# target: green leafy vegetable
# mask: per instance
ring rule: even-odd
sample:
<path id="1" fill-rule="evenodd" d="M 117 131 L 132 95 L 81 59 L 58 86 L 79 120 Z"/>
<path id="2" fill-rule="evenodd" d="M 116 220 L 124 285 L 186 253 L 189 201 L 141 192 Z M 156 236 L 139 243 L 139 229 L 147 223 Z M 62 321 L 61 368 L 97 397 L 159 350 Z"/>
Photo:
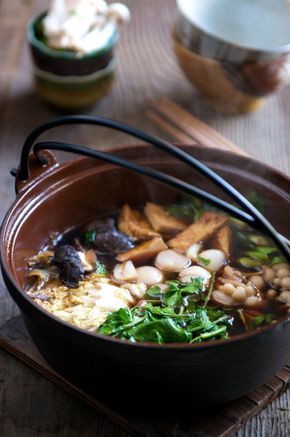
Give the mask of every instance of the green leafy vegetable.
<path id="1" fill-rule="evenodd" d="M 199 256 L 198 255 L 198 259 L 204 266 L 208 266 L 210 264 L 210 260 L 206 258 Z"/>
<path id="2" fill-rule="evenodd" d="M 122 309 L 114 313 L 110 313 L 107 319 L 98 331 L 105 335 L 110 335 L 134 342 L 139 341 L 160 343 L 181 342 L 196 342 L 218 338 L 226 338 L 227 334 L 228 326 L 231 322 L 231 317 L 219 309 L 213 308 L 207 308 L 196 305 L 190 307 L 183 307 L 184 311 L 179 313 L 175 308 L 169 306 L 153 305 L 149 302 L 146 306 Z"/>
<path id="3" fill-rule="evenodd" d="M 252 205 L 262 213 L 264 214 L 266 206 L 266 204 L 265 200 L 258 192 L 254 191 L 253 191 L 246 196 L 248 201 L 252 203 Z"/>
<path id="4" fill-rule="evenodd" d="M 84 235 L 84 242 L 87 244 L 91 244 L 95 242 L 96 235 L 96 231 L 94 230 L 88 230 L 90 231 L 86 231 Z"/>
<path id="5" fill-rule="evenodd" d="M 282 256 L 275 256 L 275 257 L 271 259 L 269 264 L 271 265 L 269 266 L 275 266 L 273 265 L 278 264 L 285 263 L 286 262 L 285 258 Z"/>
<path id="6" fill-rule="evenodd" d="M 191 196 L 186 195 L 182 195 L 181 202 L 177 204 L 173 204 L 167 207 L 166 210 L 169 214 L 178 217 L 184 218 L 194 222 L 199 219 L 201 215 L 205 212 L 206 209 L 211 209 L 212 207 L 206 204 L 199 199 Z"/>
<path id="7" fill-rule="evenodd" d="M 167 281 L 168 289 L 166 293 L 162 295 L 162 300 L 164 304 L 170 307 L 173 307 L 177 305 L 183 305 L 187 303 L 187 298 L 191 295 L 198 295 L 204 291 L 204 283 L 202 278 L 193 278 L 191 283 L 185 284 L 177 280 Z"/>
<path id="8" fill-rule="evenodd" d="M 102 262 L 97 260 L 96 265 L 96 273 L 103 275 L 108 275 L 108 274 L 107 270 L 105 266 Z"/>

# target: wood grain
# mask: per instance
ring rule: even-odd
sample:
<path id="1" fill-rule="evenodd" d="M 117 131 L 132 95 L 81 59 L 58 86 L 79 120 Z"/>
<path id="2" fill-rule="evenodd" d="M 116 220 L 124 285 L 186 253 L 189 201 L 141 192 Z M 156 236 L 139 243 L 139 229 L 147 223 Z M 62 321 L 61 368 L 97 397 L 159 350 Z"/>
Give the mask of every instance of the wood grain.
<path id="1" fill-rule="evenodd" d="M 285 172 L 290 172 L 290 144 L 289 140 L 290 90 L 289 85 L 268 99 L 267 105 L 257 113 L 237 117 L 220 114 L 208 107 L 183 77 L 177 65 L 171 48 L 170 35 L 171 27 L 175 17 L 174 0 L 126 0 L 132 11 L 132 22 L 123 30 L 118 50 L 118 78 L 111 94 L 93 108 L 88 109 L 85 113 L 115 117 L 164 137 L 164 133 L 158 129 L 144 115 L 153 100 L 167 96 L 218 131 L 249 154 Z M 34 92 L 29 55 L 25 38 L 27 19 L 47 8 L 49 0 L 0 0 L 0 62 L 0 219 L 14 198 L 13 180 L 9 174 L 10 168 L 17 166 L 21 147 L 25 136 L 37 124 L 59 115 L 58 111 L 43 104 Z M 128 435 L 102 416 L 60 390 L 56 386 L 4 352 L 0 350 L 0 435 L 4 437 L 76 437 L 107 436 L 112 437 Z M 284 437 L 290 434 L 290 396 L 288 392 L 274 402 L 261 413 L 249 421 L 239 433 L 239 437 L 273 436 Z M 129 141 L 125 136 L 102 129 L 81 126 L 77 128 L 55 130 L 47 134 L 46 138 L 69 140 L 77 138 L 78 142 L 96 147 L 116 145 Z M 19 313 L 19 312 L 0 282 L 0 326 Z"/>

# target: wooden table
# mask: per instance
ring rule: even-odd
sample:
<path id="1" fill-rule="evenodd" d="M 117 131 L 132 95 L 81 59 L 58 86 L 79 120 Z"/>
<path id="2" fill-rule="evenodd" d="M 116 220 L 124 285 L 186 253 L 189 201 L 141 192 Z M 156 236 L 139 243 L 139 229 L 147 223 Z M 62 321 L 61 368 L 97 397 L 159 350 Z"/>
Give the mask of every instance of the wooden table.
<path id="1" fill-rule="evenodd" d="M 115 117 L 163 136 L 145 117 L 145 111 L 152 100 L 165 94 L 211 125 L 253 156 L 288 173 L 290 168 L 290 137 L 289 127 L 290 105 L 290 86 L 268 99 L 267 105 L 257 113 L 240 116 L 228 116 L 214 112 L 197 95 L 183 77 L 176 64 L 170 45 L 170 31 L 174 18 L 174 0 L 126 0 L 132 11 L 132 22 L 123 30 L 118 50 L 119 76 L 112 93 L 87 113 Z M 33 126 L 58 115 L 57 111 L 46 106 L 35 96 L 31 75 L 31 66 L 25 38 L 25 26 L 29 18 L 47 7 L 48 1 L 24 0 L 3 0 L 0 4 L 0 95 L 1 113 L 0 124 L 0 211 L 1 219 L 14 198 L 13 180 L 8 171 L 17 165 L 23 140 Z M 5 352 L 0 349 L 0 435 L 4 437 L 34 437 L 39 436 L 52 437 L 123 436 L 128 435 L 87 407 L 71 397 Z M 290 395 L 289 391 L 253 419 L 239 432 L 238 436 L 290 436 Z M 69 140 L 78 137 L 78 142 L 96 147 L 123 143 L 131 141 L 119 134 L 82 126 L 78 128 L 59 129 L 49 134 L 45 138 Z M 19 311 L 8 295 L 1 279 L 0 288 L 0 325 Z"/>

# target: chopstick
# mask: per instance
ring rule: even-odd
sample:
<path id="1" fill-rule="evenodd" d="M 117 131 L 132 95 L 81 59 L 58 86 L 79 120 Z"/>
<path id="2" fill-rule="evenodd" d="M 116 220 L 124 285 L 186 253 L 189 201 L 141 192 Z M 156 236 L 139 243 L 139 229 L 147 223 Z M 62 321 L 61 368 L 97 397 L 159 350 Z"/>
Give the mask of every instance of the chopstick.
<path id="1" fill-rule="evenodd" d="M 186 135 L 186 140 L 191 139 L 191 143 L 196 142 L 207 147 L 228 150 L 235 152 L 241 155 L 248 156 L 246 152 L 241 149 L 221 134 L 200 120 L 166 97 L 160 99 L 151 103 L 152 109 L 147 111 L 147 116 L 157 125 L 162 129 L 172 135 L 172 137 L 179 141 L 179 135 Z M 178 133 L 178 136 L 173 134 L 175 129 Z"/>

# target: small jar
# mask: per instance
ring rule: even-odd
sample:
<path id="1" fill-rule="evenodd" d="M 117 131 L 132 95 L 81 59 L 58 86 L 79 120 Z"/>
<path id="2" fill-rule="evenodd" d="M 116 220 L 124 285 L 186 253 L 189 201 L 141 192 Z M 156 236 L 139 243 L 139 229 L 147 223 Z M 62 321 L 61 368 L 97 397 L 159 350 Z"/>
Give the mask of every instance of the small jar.
<path id="1" fill-rule="evenodd" d="M 106 46 L 87 54 L 81 55 L 75 52 L 67 50 L 50 48 L 46 43 L 42 23 L 46 13 L 44 13 L 29 22 L 27 33 L 29 43 L 33 62 L 35 83 L 38 93 L 43 99 L 57 107 L 73 110 L 80 109 L 91 105 L 106 95 L 111 89 L 114 80 L 115 74 L 116 61 L 114 55 L 114 48 L 118 40 L 119 33 L 116 26 L 114 31 L 108 39 Z"/>

